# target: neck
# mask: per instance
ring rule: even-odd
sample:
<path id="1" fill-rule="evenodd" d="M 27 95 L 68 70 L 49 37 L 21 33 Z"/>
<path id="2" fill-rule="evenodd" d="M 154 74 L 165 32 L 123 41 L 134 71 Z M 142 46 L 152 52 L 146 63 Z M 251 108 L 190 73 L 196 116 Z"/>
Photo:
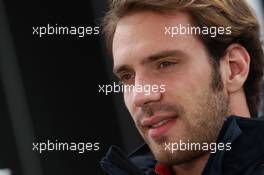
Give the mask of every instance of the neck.
<path id="1" fill-rule="evenodd" d="M 186 163 L 179 165 L 175 165 L 172 167 L 175 174 L 180 175 L 197 175 L 202 174 L 202 172 L 208 160 L 210 153 L 205 153 L 200 156 Z"/>

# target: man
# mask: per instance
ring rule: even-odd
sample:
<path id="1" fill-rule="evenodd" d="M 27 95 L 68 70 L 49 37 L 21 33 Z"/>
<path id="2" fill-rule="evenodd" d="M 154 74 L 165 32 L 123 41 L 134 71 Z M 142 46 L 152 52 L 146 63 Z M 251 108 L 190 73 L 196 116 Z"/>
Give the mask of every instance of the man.
<path id="1" fill-rule="evenodd" d="M 164 86 L 166 90 L 161 92 L 159 88 L 151 91 L 149 95 L 136 89 L 124 92 L 124 101 L 134 121 L 136 126 L 146 143 L 127 158 L 118 147 L 112 147 L 101 162 L 102 167 L 110 174 L 158 174 L 167 175 L 171 174 L 184 175 L 229 175 L 257 175 L 264 174 L 264 122 L 256 118 L 260 100 L 260 84 L 263 72 L 263 53 L 260 41 L 259 25 L 252 11 L 244 0 L 113 0 L 104 21 L 104 30 L 106 35 L 107 45 L 113 57 L 114 67 L 114 72 L 124 85 L 143 86 L 149 85 L 159 87 Z"/>

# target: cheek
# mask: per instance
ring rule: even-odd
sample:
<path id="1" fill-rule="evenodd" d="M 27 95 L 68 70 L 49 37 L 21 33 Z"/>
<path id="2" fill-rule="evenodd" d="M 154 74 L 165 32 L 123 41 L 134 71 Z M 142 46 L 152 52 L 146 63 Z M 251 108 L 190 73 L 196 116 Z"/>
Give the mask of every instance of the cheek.
<path id="1" fill-rule="evenodd" d="M 201 74 L 197 72 L 191 72 L 190 70 L 190 73 L 186 71 L 185 74 L 181 74 L 172 78 L 172 77 L 168 79 L 166 87 L 165 97 L 167 101 L 173 102 L 183 106 L 187 111 L 186 112 L 195 107 L 199 101 L 200 101 L 203 96 L 204 92 L 208 90 L 210 83 L 209 78 L 209 74 L 207 78 L 204 74 Z"/>

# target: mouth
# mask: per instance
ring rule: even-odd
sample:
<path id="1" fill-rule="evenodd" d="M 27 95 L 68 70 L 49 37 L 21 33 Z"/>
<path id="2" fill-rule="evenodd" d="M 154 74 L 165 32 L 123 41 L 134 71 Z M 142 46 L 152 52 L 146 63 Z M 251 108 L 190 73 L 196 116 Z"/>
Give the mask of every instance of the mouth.
<path id="1" fill-rule="evenodd" d="M 170 117 L 166 117 L 155 116 L 148 118 L 143 121 L 143 126 L 147 128 L 147 132 L 149 136 L 153 139 L 158 139 L 165 135 L 172 127 L 175 123 L 177 118 L 176 116 Z"/>

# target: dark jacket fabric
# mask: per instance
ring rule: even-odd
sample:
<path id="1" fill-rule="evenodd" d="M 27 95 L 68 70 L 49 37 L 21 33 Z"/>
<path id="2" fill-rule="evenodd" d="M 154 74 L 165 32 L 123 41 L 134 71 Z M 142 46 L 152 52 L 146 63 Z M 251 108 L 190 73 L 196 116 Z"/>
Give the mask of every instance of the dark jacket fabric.
<path id="1" fill-rule="evenodd" d="M 217 140 L 217 143 L 231 143 L 232 150 L 228 151 L 218 151 L 215 153 L 211 153 L 207 163 L 203 171 L 202 175 L 264 175 L 264 120 L 262 119 L 244 118 L 236 116 L 231 116 L 226 118 Z M 155 170 L 155 166 L 157 162 L 146 144 L 143 144 L 131 154 L 127 156 L 121 149 L 115 146 L 110 147 L 110 148 L 106 155 L 101 161 L 101 167 L 110 175 L 156 175 Z"/>

